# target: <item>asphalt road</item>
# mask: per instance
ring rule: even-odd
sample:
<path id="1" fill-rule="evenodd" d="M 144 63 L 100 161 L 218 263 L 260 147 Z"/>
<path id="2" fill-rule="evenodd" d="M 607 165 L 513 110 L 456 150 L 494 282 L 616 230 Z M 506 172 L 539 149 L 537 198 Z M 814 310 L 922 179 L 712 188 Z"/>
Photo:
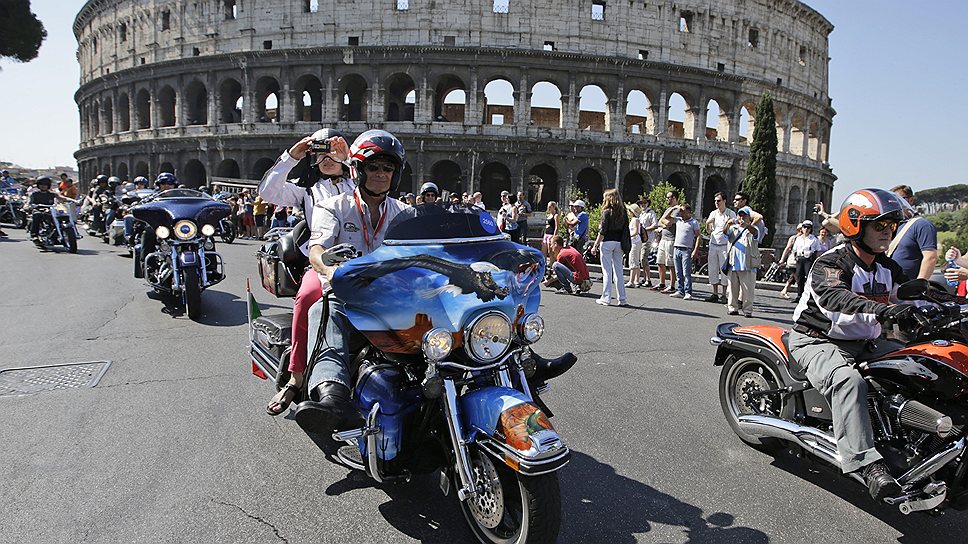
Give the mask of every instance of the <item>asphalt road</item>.
<path id="1" fill-rule="evenodd" d="M 0 542 L 465 542 L 470 538 L 454 496 L 442 497 L 436 477 L 420 477 L 408 484 L 377 486 L 363 476 L 327 462 L 314 442 L 291 421 L 263 414 L 272 386 L 252 376 L 246 354 L 245 281 L 249 277 L 266 314 L 290 305 L 260 290 L 254 255 L 256 241 L 218 245 L 226 259 L 227 280 L 203 294 L 204 315 L 199 323 L 164 313 L 162 302 L 145 296 L 148 289 L 131 275 L 131 260 L 91 237 L 80 240 L 80 255 L 37 251 L 21 231 L 7 229 L 12 237 L 0 240 L 0 369 L 81 361 L 109 360 L 113 363 L 97 387 L 0 398 Z M 591 294 L 583 298 L 547 293 L 542 302 L 548 332 L 537 347 L 544 356 L 574 350 L 580 363 L 556 383 L 546 399 L 557 414 L 554 423 L 574 452 L 573 461 L 560 472 L 563 515 L 560 542 L 621 544 L 632 542 L 962 542 L 967 515 L 953 510 L 943 517 L 903 516 L 890 507 L 873 505 L 863 489 L 823 467 L 805 468 L 786 454 L 768 455 L 744 446 L 731 432 L 720 411 L 709 336 L 725 317 L 723 306 L 671 298 L 639 289 L 630 291 L 631 308 L 599 307 Z M 771 293 L 758 295 L 753 321 L 789 324 L 792 305 Z"/>

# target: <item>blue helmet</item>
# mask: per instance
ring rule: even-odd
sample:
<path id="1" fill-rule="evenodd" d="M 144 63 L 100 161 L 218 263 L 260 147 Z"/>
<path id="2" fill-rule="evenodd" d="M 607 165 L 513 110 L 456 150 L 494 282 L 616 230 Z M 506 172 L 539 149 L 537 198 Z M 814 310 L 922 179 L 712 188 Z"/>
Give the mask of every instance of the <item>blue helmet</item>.
<path id="1" fill-rule="evenodd" d="M 175 186 L 179 182 L 174 174 L 167 172 L 161 172 L 157 177 L 155 181 L 155 187 L 159 189 L 162 184 Z"/>

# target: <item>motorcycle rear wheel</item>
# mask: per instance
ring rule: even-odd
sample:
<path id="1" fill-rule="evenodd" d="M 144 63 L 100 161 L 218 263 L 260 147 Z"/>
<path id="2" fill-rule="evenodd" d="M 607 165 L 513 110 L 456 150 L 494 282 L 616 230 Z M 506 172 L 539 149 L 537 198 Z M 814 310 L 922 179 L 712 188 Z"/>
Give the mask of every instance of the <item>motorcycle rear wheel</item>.
<path id="1" fill-rule="evenodd" d="M 72 229 L 67 229 L 66 233 L 67 246 L 70 254 L 76 254 L 78 250 L 76 234 Z"/>
<path id="2" fill-rule="evenodd" d="M 788 418 L 794 407 L 792 402 L 786 401 L 781 394 L 762 396 L 752 399 L 742 397 L 759 391 L 775 389 L 784 386 L 778 369 L 772 362 L 752 356 L 732 355 L 724 364 L 720 377 L 719 389 L 721 406 L 728 423 L 736 435 L 744 442 L 755 447 L 768 450 L 778 448 L 782 443 L 779 439 L 757 437 L 744 432 L 739 426 L 738 419 L 739 415 L 762 415 L 780 418 Z"/>
<path id="3" fill-rule="evenodd" d="M 201 291 L 199 274 L 197 269 L 193 268 L 185 268 L 183 277 L 184 281 L 183 287 L 184 291 L 184 301 L 186 313 L 189 318 L 193 320 L 197 319 L 201 313 Z"/>
<path id="4" fill-rule="evenodd" d="M 555 543 L 559 532 L 561 516 L 561 500 L 557 472 L 538 476 L 524 476 L 512 470 L 503 463 L 495 463 L 493 459 L 472 445 L 470 455 L 475 486 L 485 491 L 459 503 L 469 527 L 479 542 L 486 544 L 534 544 Z"/>

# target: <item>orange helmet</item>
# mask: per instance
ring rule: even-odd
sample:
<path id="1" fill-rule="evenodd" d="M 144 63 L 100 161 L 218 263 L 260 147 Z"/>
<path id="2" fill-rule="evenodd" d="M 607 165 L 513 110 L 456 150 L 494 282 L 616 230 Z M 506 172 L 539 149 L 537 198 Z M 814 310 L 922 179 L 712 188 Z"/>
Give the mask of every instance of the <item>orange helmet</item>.
<path id="1" fill-rule="evenodd" d="M 900 222 L 905 220 L 904 209 L 901 199 L 895 194 L 886 190 L 870 188 L 856 191 L 848 196 L 843 203 L 838 219 L 841 231 L 847 240 L 856 240 L 861 238 L 864 225 L 870 222 L 885 220 Z"/>

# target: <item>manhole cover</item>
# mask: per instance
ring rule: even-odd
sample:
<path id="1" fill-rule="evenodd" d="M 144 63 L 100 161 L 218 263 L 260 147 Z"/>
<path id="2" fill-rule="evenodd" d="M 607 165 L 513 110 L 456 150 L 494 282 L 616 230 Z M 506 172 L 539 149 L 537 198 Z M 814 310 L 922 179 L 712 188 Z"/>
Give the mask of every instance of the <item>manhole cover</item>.
<path id="1" fill-rule="evenodd" d="M 111 365 L 111 361 L 93 361 L 18 368 L 13 368 L 0 370 L 0 397 L 5 396 L 27 395 L 42 392 L 84 387 L 95 387 Z"/>

